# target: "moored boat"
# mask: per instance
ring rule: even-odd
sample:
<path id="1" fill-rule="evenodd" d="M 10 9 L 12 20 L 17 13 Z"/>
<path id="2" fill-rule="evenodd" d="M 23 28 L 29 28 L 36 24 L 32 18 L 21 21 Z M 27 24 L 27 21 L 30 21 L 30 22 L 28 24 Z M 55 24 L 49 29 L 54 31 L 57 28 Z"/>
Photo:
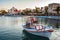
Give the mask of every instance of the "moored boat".
<path id="1" fill-rule="evenodd" d="M 50 38 L 51 34 L 53 31 L 52 26 L 51 28 L 51 25 L 49 29 L 46 28 L 42 30 L 40 29 L 35 28 L 37 29 L 33 28 L 24 28 L 24 30 L 32 34 L 40 36 L 46 37 Z"/>
<path id="2" fill-rule="evenodd" d="M 24 27 L 24 30 L 27 31 L 29 33 L 33 34 L 33 35 L 42 36 L 44 37 L 50 38 L 51 34 L 53 32 L 53 29 L 52 26 L 48 25 L 41 24 L 36 21 L 33 22 L 33 23 L 30 22 L 30 23 L 28 23 L 22 27 Z M 35 20 L 35 19 L 34 19 Z"/>

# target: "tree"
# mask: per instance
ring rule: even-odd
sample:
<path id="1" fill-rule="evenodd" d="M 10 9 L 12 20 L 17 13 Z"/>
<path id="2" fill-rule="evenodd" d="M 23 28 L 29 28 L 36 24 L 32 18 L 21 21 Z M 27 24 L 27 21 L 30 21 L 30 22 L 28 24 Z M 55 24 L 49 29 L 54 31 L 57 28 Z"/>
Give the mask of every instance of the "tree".
<path id="1" fill-rule="evenodd" d="M 45 6 L 45 15 L 48 16 L 48 6 Z"/>
<path id="2" fill-rule="evenodd" d="M 31 13 L 31 10 L 27 10 L 25 11 L 26 15 L 30 15 L 28 14 Z"/>
<path id="3" fill-rule="evenodd" d="M 58 16 L 59 16 L 60 6 L 56 6 L 58 7 L 53 11 L 56 11 Z"/>

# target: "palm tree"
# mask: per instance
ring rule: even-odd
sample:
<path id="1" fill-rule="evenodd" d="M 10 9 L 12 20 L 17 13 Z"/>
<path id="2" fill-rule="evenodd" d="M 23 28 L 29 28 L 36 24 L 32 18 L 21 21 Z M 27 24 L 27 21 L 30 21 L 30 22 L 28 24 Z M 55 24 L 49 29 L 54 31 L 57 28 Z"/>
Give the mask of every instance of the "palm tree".
<path id="1" fill-rule="evenodd" d="M 58 16 L 59 14 L 60 8 L 59 10 L 60 7 L 58 5 L 57 10 Z"/>
<path id="2" fill-rule="evenodd" d="M 45 6 L 45 15 L 48 16 L 48 6 Z"/>

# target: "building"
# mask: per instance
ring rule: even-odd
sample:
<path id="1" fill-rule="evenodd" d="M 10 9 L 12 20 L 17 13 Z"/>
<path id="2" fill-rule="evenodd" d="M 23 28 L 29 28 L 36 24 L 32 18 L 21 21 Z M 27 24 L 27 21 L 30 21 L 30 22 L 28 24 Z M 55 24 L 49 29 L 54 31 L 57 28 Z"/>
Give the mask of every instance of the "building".
<path id="1" fill-rule="evenodd" d="M 57 12 L 54 10 L 56 10 L 59 5 L 60 7 L 60 4 L 58 3 L 52 3 L 48 5 L 48 10 L 49 14 L 57 15 Z M 60 11 L 59 12 L 60 14 Z"/>
<path id="2" fill-rule="evenodd" d="M 36 15 L 41 15 L 42 13 L 42 12 L 40 7 L 34 7 L 36 8 L 32 10 L 34 16 L 35 15 L 38 16 Z"/>
<path id="3" fill-rule="evenodd" d="M 32 13 L 32 9 L 28 8 L 25 9 L 21 11 L 26 15 L 31 15 Z"/>
<path id="4" fill-rule="evenodd" d="M 19 11 L 14 7 L 13 7 L 7 11 L 9 12 L 7 13 L 12 14 L 17 14 Z"/>
<path id="5" fill-rule="evenodd" d="M 41 10 L 43 14 L 44 14 L 47 9 L 48 12 L 48 6 L 44 6 L 46 7 L 41 7 Z"/>
<path id="6" fill-rule="evenodd" d="M 1 11 L 0 9 L 0 15 L 1 15 L 7 14 L 7 11 L 2 9 Z"/>
<path id="7" fill-rule="evenodd" d="M 41 13 L 42 12 L 40 8 L 41 7 L 35 7 L 36 12 Z"/>

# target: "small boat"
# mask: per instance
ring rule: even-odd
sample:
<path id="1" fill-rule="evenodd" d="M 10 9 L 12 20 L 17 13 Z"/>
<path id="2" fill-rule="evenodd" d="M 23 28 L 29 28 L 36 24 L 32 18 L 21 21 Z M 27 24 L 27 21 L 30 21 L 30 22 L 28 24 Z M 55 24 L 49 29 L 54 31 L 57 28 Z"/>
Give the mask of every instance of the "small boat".
<path id="1" fill-rule="evenodd" d="M 52 26 L 48 25 L 44 25 L 44 24 L 37 23 L 37 21 L 33 22 L 35 23 L 27 23 L 27 24 L 23 26 L 24 30 L 28 32 L 29 33 L 30 33 L 34 35 L 41 36 L 45 37 L 50 38 L 51 34 L 52 34 L 53 30 Z"/>
<path id="2" fill-rule="evenodd" d="M 51 34 L 53 31 L 52 26 L 44 26 L 44 28 L 41 27 L 44 25 L 39 25 L 41 26 L 37 26 L 34 28 L 26 28 L 26 26 L 24 26 L 24 30 L 34 35 L 41 36 L 45 37 L 50 38 Z"/>

